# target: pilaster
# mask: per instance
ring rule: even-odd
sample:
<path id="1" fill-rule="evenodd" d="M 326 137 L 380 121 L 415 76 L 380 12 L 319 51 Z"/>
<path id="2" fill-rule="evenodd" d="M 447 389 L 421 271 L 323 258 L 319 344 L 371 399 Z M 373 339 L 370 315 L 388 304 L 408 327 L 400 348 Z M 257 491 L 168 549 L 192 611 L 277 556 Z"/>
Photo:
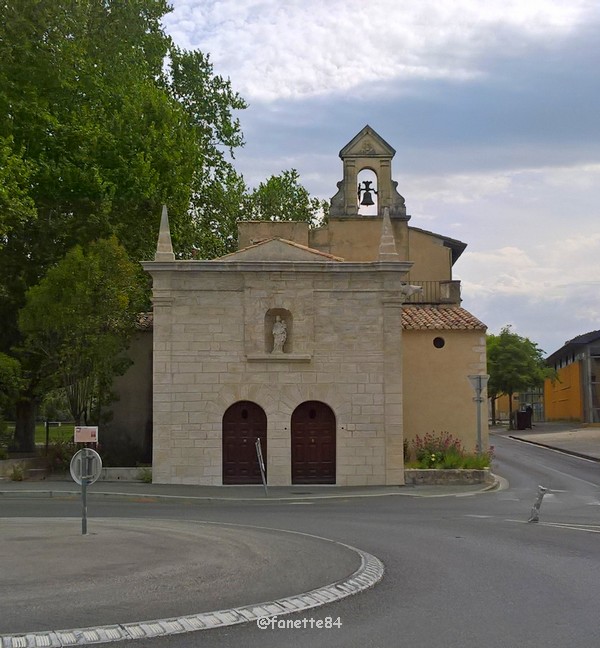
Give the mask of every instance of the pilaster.
<path id="1" fill-rule="evenodd" d="M 385 484 L 390 485 L 404 485 L 403 412 L 402 340 L 402 302 L 398 300 L 386 300 L 383 304 L 383 332 L 384 382 L 384 413 L 385 447 L 386 464 L 385 469 Z"/>

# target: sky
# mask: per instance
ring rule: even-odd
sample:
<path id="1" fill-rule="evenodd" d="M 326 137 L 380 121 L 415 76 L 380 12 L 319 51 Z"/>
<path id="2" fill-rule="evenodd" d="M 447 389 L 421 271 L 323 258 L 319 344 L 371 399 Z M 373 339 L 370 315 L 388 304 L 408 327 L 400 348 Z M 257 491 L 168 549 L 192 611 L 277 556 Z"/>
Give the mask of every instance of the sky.
<path id="1" fill-rule="evenodd" d="M 408 224 L 463 241 L 469 245 L 454 267 L 454 278 L 462 281 L 463 306 L 486 324 L 491 334 L 506 326 L 537 343 L 549 355 L 575 336 L 600 328 L 600 2 L 596 0 L 260 0 L 170 0 L 174 11 L 165 18 L 165 29 L 179 46 L 209 53 L 215 73 L 231 80 L 232 86 L 250 105 L 238 115 L 247 145 L 236 153 L 235 165 L 250 187 L 294 167 L 311 195 L 330 200 L 343 173 L 339 152 L 367 123 L 396 150 L 391 171 L 412 217 Z"/>

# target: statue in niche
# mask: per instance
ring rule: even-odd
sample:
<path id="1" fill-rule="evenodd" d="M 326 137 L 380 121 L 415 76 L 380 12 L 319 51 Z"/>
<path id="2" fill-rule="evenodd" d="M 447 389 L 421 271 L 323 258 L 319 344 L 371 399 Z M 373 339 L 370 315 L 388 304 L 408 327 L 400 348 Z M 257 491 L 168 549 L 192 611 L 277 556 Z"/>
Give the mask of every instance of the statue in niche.
<path id="1" fill-rule="evenodd" d="M 272 353 L 283 353 L 283 347 L 287 338 L 287 328 L 286 324 L 279 315 L 277 315 L 274 323 L 272 331 L 273 337 L 273 348 Z"/>

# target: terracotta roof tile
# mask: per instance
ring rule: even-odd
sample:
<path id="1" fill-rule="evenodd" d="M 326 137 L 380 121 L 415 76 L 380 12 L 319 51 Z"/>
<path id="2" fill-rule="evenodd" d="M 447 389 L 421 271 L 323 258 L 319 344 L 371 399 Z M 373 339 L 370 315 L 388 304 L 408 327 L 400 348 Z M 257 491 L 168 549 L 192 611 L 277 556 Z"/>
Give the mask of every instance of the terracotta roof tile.
<path id="1" fill-rule="evenodd" d="M 414 306 L 404 306 L 402 314 L 402 321 L 403 329 L 416 330 L 426 329 L 453 330 L 467 329 L 472 330 L 486 330 L 487 326 L 466 310 L 460 307 L 426 306 Z"/>

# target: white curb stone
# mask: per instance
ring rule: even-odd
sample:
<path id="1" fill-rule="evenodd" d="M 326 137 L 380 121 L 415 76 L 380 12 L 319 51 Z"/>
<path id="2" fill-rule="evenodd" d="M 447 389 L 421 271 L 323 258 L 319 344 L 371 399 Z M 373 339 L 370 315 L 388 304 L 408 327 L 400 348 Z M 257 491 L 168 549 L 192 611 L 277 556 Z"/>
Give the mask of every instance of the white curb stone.
<path id="1" fill-rule="evenodd" d="M 383 563 L 376 557 L 351 546 L 337 543 L 359 554 L 361 561 L 360 567 L 348 578 L 302 594 L 284 598 L 275 601 L 249 605 L 236 608 L 180 617 L 117 625 L 110 625 L 88 628 L 4 635 L 0 637 L 0 648 L 65 648 L 70 646 L 93 645 L 129 639 L 141 639 L 202 630 L 256 621 L 260 618 L 284 615 L 319 607 L 361 592 L 375 585 L 382 579 L 384 572 Z"/>

